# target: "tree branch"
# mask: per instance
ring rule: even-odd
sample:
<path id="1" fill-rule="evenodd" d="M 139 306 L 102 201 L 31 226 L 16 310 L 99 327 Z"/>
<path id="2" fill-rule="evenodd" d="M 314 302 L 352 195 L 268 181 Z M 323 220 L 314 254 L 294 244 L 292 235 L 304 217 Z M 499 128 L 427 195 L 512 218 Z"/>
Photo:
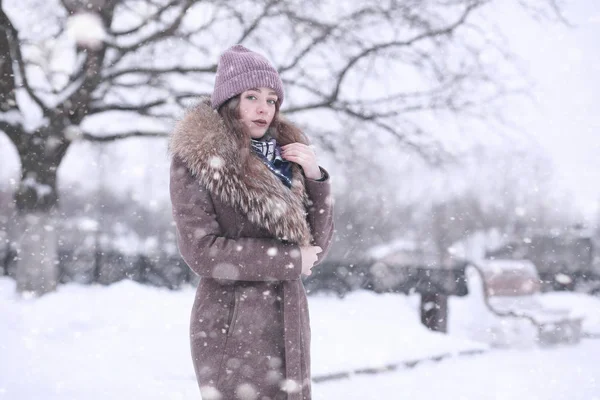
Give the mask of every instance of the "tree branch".
<path id="1" fill-rule="evenodd" d="M 382 50 L 397 47 L 405 47 L 410 46 L 422 40 L 433 37 L 438 36 L 451 34 L 455 30 L 464 23 L 467 17 L 472 11 L 481 4 L 473 3 L 468 5 L 459 19 L 452 24 L 444 28 L 431 30 L 417 35 L 410 39 L 403 41 L 393 41 L 385 43 L 381 43 L 370 47 L 364 50 L 350 59 L 344 68 L 340 72 L 334 89 L 330 96 L 330 100 L 334 101 L 338 98 L 342 83 L 347 74 L 354 65 L 364 57 Z"/>
<path id="2" fill-rule="evenodd" d="M 151 15 L 147 17 L 139 15 L 144 21 L 144 22 L 132 28 L 124 30 L 118 31 L 111 30 L 110 33 L 113 36 L 123 36 L 130 35 L 139 31 L 147 26 L 148 21 L 156 21 L 160 19 L 164 12 L 175 5 L 182 0 L 173 0 L 160 8 L 157 11 Z"/>
<path id="3" fill-rule="evenodd" d="M 9 46 L 12 59 L 17 63 L 18 71 L 18 76 L 20 77 L 22 85 L 31 98 L 40 108 L 43 114 L 47 115 L 50 111 L 38 96 L 34 92 L 29 84 L 26 73 L 26 66 L 22 55 L 18 37 L 18 32 L 2 8 L 0 6 L 0 26 L 4 30 Z"/>
<path id="4" fill-rule="evenodd" d="M 3 131 L 15 146 L 18 148 L 19 146 L 20 135 L 23 134 L 22 124 L 12 124 L 6 121 L 0 121 L 0 131 Z M 2 114 L 0 114 L 0 118 L 2 118 Z"/>
<path id="5" fill-rule="evenodd" d="M 151 132 L 134 131 L 130 132 L 125 132 L 123 133 L 104 136 L 97 136 L 87 133 L 83 133 L 81 137 L 85 140 L 95 142 L 108 142 L 134 137 L 168 137 L 168 133 L 164 132 Z"/>
<path id="6" fill-rule="evenodd" d="M 121 76 L 129 74 L 141 74 L 160 75 L 174 73 L 180 74 L 197 73 L 216 73 L 217 65 L 215 64 L 210 66 L 201 68 L 183 67 L 155 68 L 136 68 L 126 69 L 115 71 L 104 76 L 102 80 L 113 80 Z"/>
<path id="7" fill-rule="evenodd" d="M 322 43 L 331 38 L 333 32 L 347 22 L 354 22 L 357 18 L 374 14 L 378 11 L 368 6 L 341 17 L 339 25 L 329 24 L 313 19 L 297 15 L 296 13 L 289 11 L 285 14 L 293 21 L 299 21 L 310 26 L 312 29 L 317 28 L 321 29 L 321 33 L 308 45 L 287 65 L 279 69 L 279 72 L 282 73 L 288 70 L 293 69 L 304 56 L 317 45 Z"/>
<path id="8" fill-rule="evenodd" d="M 245 29 L 242 34 L 235 43 L 242 44 L 250 34 L 257 28 L 264 17 L 266 17 L 270 10 L 274 5 L 280 2 L 277 0 L 270 0 L 266 5 L 261 14 L 254 20 L 250 26 Z"/>
<path id="9" fill-rule="evenodd" d="M 289 64 L 279 69 L 279 73 L 281 74 L 285 72 L 294 68 L 313 48 L 322 43 L 326 41 L 329 37 L 331 33 L 336 27 L 332 25 L 326 29 L 308 45 L 298 54 L 296 56 Z"/>
<path id="10" fill-rule="evenodd" d="M 409 148 L 417 154 L 428 163 L 433 166 L 437 166 L 441 165 L 445 162 L 444 160 L 449 158 L 449 154 L 438 146 L 433 150 L 429 150 L 422 144 L 413 143 L 406 135 L 399 134 L 398 130 L 380 121 L 373 121 L 372 123 L 390 134 L 397 139 L 401 143 Z M 420 129 L 415 127 L 416 131 L 420 131 Z"/>
<path id="11" fill-rule="evenodd" d="M 18 105 L 16 104 L 14 75 L 13 70 L 13 61 L 10 50 L 10 44 L 7 36 L 4 32 L 0 32 L 0 112 L 6 112 L 14 109 L 18 109 Z M 0 1 L 0 8 L 1 6 L 1 0 Z"/>
<path id="12" fill-rule="evenodd" d="M 74 80 L 68 84 L 74 86 L 71 93 L 62 103 L 58 108 L 58 115 L 63 115 L 67 116 L 71 123 L 75 125 L 80 124 L 87 114 L 92 95 L 102 80 L 102 73 L 105 67 L 104 62 L 107 49 L 106 45 L 99 48 L 81 48 L 85 53 L 85 57 L 82 64 L 81 84 Z M 113 17 L 116 4 L 116 0 L 101 0 L 93 5 L 97 8 L 97 12 L 105 27 L 110 25 Z M 85 3 L 88 7 L 91 3 L 85 1 Z"/>
<path id="13" fill-rule="evenodd" d="M 574 27 L 572 23 L 565 17 L 561 9 L 561 8 L 556 0 L 545 0 L 554 15 L 558 21 L 565 25 L 569 27 Z M 534 18 L 538 19 L 549 18 L 548 14 L 544 11 L 542 6 L 538 6 L 537 8 L 535 4 L 530 4 L 526 1 L 522 0 L 518 0 L 519 4 L 524 8 L 530 11 L 534 17 Z"/>
<path id="14" fill-rule="evenodd" d="M 128 46 L 122 46 L 112 43 L 107 43 L 108 46 L 116 49 L 119 53 L 123 54 L 131 52 L 160 39 L 167 39 L 177 31 L 186 14 L 186 11 L 196 2 L 193 0 L 185 0 L 181 10 L 171 25 L 164 29 L 159 30 L 138 42 Z"/>
<path id="15" fill-rule="evenodd" d="M 101 105 L 96 106 L 92 105 L 88 114 L 96 114 L 109 111 L 135 111 L 140 113 L 144 113 L 148 111 L 153 108 L 166 104 L 173 101 L 176 102 L 186 99 L 199 97 L 198 93 L 188 93 L 186 94 L 181 94 L 163 99 L 139 105 L 115 104 L 105 103 Z"/>

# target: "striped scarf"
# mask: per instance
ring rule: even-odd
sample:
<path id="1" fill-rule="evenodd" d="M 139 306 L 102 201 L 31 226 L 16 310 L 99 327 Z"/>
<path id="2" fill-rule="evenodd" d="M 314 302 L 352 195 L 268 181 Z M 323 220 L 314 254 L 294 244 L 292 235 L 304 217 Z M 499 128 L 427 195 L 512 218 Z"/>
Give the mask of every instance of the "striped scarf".
<path id="1" fill-rule="evenodd" d="M 281 156 L 280 147 L 274 138 L 270 138 L 269 140 L 263 141 L 251 139 L 251 144 L 254 151 L 259 156 L 261 160 L 269 169 L 272 172 L 290 189 L 292 185 L 292 163 L 283 159 Z"/>

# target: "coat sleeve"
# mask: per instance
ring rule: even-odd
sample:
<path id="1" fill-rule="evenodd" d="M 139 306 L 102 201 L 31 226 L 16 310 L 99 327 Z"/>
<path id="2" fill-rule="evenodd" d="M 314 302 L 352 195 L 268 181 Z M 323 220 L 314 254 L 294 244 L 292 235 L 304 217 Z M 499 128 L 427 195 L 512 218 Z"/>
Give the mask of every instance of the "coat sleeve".
<path id="1" fill-rule="evenodd" d="M 225 236 L 217 220 L 211 196 L 207 189 L 201 186 L 181 160 L 174 156 L 171 164 L 170 179 L 170 194 L 179 250 L 186 264 L 199 276 L 220 279 L 252 281 L 289 280 L 299 279 L 301 274 L 301 254 L 298 246 L 269 238 L 230 238 Z"/>
<path id="2" fill-rule="evenodd" d="M 318 256 L 318 260 L 316 264 L 319 264 L 326 256 L 331 246 L 334 232 L 333 213 L 333 206 L 334 202 L 331 192 L 331 185 L 328 172 L 321 167 L 324 177 L 319 180 L 306 179 L 305 184 L 308 196 L 312 203 L 308 210 L 308 219 L 314 239 L 314 244 L 321 247 L 323 250 Z"/>

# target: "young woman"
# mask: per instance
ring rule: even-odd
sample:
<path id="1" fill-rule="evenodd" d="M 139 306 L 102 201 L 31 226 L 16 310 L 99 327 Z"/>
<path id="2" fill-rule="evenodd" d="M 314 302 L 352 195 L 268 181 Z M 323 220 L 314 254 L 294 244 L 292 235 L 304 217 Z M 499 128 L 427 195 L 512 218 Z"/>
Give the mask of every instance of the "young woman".
<path id="1" fill-rule="evenodd" d="M 237 45 L 224 52 L 220 57 L 213 94 L 187 113 L 176 127 L 170 139 L 170 150 L 172 157 L 170 192 L 181 255 L 192 270 L 201 277 L 192 311 L 190 331 L 193 363 L 203 399 L 311 399 L 310 363 L 310 332 L 307 298 L 300 276 L 310 273 L 328 251 L 333 233 L 333 213 L 328 172 L 318 166 L 316 157 L 305 136 L 299 129 L 278 114 L 284 98 L 283 85 L 278 73 L 263 56 Z"/>

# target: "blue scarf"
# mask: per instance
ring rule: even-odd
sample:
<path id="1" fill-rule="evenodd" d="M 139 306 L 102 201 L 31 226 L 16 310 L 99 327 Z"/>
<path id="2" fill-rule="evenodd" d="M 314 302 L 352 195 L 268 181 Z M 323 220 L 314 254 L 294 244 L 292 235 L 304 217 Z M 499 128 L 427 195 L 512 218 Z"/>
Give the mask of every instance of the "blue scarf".
<path id="1" fill-rule="evenodd" d="M 275 138 L 271 138 L 264 141 L 251 139 L 252 148 L 262 161 L 269 169 L 272 172 L 290 189 L 292 185 L 292 163 L 283 159 L 281 156 L 280 146 L 276 142 Z"/>

